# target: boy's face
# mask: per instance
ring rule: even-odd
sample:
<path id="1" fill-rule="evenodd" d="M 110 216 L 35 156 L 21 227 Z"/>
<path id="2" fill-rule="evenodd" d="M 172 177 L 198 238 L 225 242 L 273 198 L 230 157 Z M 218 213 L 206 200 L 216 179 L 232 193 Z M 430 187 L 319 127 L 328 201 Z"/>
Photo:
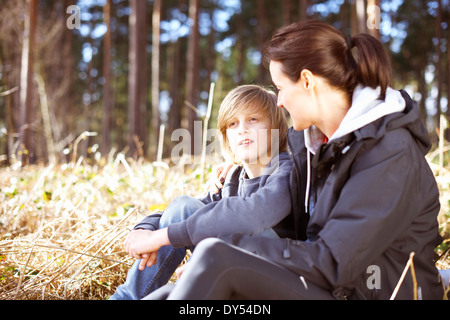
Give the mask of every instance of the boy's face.
<path id="1" fill-rule="evenodd" d="M 246 164 L 267 166 L 271 159 L 271 123 L 268 117 L 253 111 L 245 111 L 236 114 L 229 123 L 227 129 L 227 139 L 232 152 L 235 155 L 236 161 L 241 161 Z"/>

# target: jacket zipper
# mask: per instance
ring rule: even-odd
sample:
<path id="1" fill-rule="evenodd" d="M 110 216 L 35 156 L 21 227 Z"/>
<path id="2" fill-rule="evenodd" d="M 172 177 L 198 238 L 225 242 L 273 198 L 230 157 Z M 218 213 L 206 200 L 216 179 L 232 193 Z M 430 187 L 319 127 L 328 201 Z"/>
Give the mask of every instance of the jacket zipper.
<path id="1" fill-rule="evenodd" d="M 283 258 L 286 259 L 290 259 L 291 257 L 290 249 L 289 247 L 291 239 L 290 241 L 290 239 L 286 239 L 285 245 L 285 249 L 283 251 Z"/>

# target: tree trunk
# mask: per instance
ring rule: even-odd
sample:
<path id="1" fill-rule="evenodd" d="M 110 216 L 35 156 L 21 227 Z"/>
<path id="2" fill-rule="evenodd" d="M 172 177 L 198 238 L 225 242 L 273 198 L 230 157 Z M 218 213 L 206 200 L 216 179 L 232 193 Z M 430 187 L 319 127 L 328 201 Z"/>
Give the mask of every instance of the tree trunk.
<path id="1" fill-rule="evenodd" d="M 19 158 L 23 164 L 34 162 L 35 154 L 33 144 L 32 123 L 35 119 L 35 110 L 33 95 L 33 72 L 35 39 L 37 23 L 37 8 L 38 0 L 27 0 L 27 12 L 25 18 L 25 26 L 23 42 L 20 87 L 21 124 L 20 130 L 21 146 L 19 149 Z"/>
<path id="2" fill-rule="evenodd" d="M 292 4 L 291 0 L 283 0 L 283 24 L 290 24 L 292 21 Z"/>
<path id="3" fill-rule="evenodd" d="M 152 27 L 153 31 L 152 36 L 152 101 L 152 134 L 150 138 L 150 153 L 153 158 L 156 154 L 159 136 L 160 119 L 159 108 L 160 80 L 160 67 L 159 69 L 160 61 L 160 32 L 161 10 L 161 0 L 155 0 L 154 3 L 152 18 Z"/>
<path id="4" fill-rule="evenodd" d="M 198 154 L 201 147 L 201 141 L 195 141 L 202 137 L 201 136 L 197 138 L 194 133 L 194 123 L 197 118 L 196 111 L 191 108 L 193 107 L 197 107 L 198 102 L 199 62 L 199 37 L 198 22 L 199 0 L 190 0 L 189 7 L 189 18 L 191 22 L 190 34 L 188 41 L 187 64 L 186 95 L 187 105 L 187 112 L 188 130 L 190 134 L 191 142 L 191 146 L 190 150 L 191 154 Z"/>
<path id="5" fill-rule="evenodd" d="M 381 13 L 381 0 L 368 0 L 367 3 L 367 21 L 366 25 L 368 29 L 368 33 L 375 37 L 378 39 L 382 38 L 381 37 L 380 31 Z"/>
<path id="6" fill-rule="evenodd" d="M 425 77 L 425 70 L 418 70 L 416 71 L 418 82 L 418 92 L 420 93 L 421 97 L 419 104 L 419 107 L 420 117 L 422 121 L 425 126 L 427 125 L 427 118 L 426 105 L 425 105 L 427 97 L 427 87 Z"/>
<path id="7" fill-rule="evenodd" d="M 447 114 L 450 118 L 450 33 L 448 30 L 447 35 Z"/>
<path id="8" fill-rule="evenodd" d="M 435 63 L 435 85 L 437 89 L 436 106 L 436 113 L 434 119 L 435 125 L 438 129 L 440 125 L 441 108 L 440 103 L 442 92 L 441 90 L 442 86 L 441 65 L 442 57 L 441 45 L 442 31 L 441 22 L 442 24 L 442 1 L 438 0 L 437 16 L 436 23 L 436 35 L 437 39 L 435 47 L 436 62 Z"/>
<path id="9" fill-rule="evenodd" d="M 170 90 L 170 94 L 172 102 L 170 108 L 168 120 L 168 128 L 167 132 L 170 137 L 174 130 L 181 128 L 181 124 L 183 100 L 183 92 L 180 86 L 180 75 L 181 71 L 180 68 L 181 50 L 182 40 L 180 36 L 175 43 L 171 45 L 173 53 L 172 54 L 172 60 L 170 73 L 171 75 Z M 179 11 L 182 12 L 182 8 L 186 1 L 180 1 L 178 5 Z"/>
<path id="10" fill-rule="evenodd" d="M 206 61 L 206 67 L 208 76 L 207 77 L 208 86 L 209 86 L 212 79 L 211 76 L 214 69 L 215 62 L 216 58 L 215 41 L 215 35 L 216 37 L 214 26 L 214 22 L 213 11 L 209 11 L 209 15 L 211 26 L 211 27 L 210 31 L 208 35 L 208 47 Z"/>
<path id="11" fill-rule="evenodd" d="M 12 110 L 12 94 L 18 91 L 18 87 L 0 93 L 0 97 L 5 97 L 5 112 L 6 122 L 6 139 L 5 152 L 7 156 L 6 162 L 8 165 L 12 163 L 11 159 L 13 158 L 13 153 L 14 137 L 13 137 L 15 130 L 13 115 Z M 3 75 L 5 83 L 9 83 L 7 78 L 7 74 Z M 0 58 L 0 65 L 3 64 Z"/>
<path id="12" fill-rule="evenodd" d="M 246 51 L 246 47 L 244 44 L 242 28 L 243 30 L 243 23 L 242 19 L 243 19 L 242 13 L 237 15 L 237 17 L 236 24 L 237 22 L 236 31 L 237 29 L 236 35 L 237 33 L 236 45 L 237 59 L 236 72 L 235 81 L 236 85 L 241 85 L 243 82 L 243 72 L 246 55 L 245 53 Z M 259 5 L 262 0 L 258 0 L 258 8 L 261 6 Z"/>
<path id="13" fill-rule="evenodd" d="M 309 5 L 309 0 L 299 0 L 299 12 L 300 20 L 306 20 L 308 17 L 307 13 Z"/>
<path id="14" fill-rule="evenodd" d="M 365 0 L 355 0 L 352 4 L 352 13 L 351 17 L 352 29 L 352 35 L 353 35 L 366 32 L 366 7 L 364 1 Z"/>
<path id="15" fill-rule="evenodd" d="M 70 126 L 70 120 L 67 116 L 71 112 L 73 92 L 74 73 L 74 60 L 72 52 L 74 31 L 68 28 L 64 28 L 63 57 L 62 65 L 63 71 L 63 83 L 64 91 L 61 97 L 59 106 L 55 106 L 58 110 L 56 116 L 60 124 L 55 124 L 56 130 L 54 130 L 55 136 L 55 141 L 59 141 L 64 139 L 71 133 Z M 74 0 L 66 0 L 63 10 L 63 17 L 66 18 L 66 9 L 71 5 L 75 5 Z"/>
<path id="16" fill-rule="evenodd" d="M 175 130 L 181 127 L 181 115 L 182 95 L 182 91 L 180 87 L 180 69 L 181 47 L 181 39 L 178 39 L 172 46 L 172 60 L 170 73 L 171 73 L 170 91 L 170 95 L 172 102 L 169 112 L 168 121 L 169 128 L 168 129 L 168 133 L 171 134 Z"/>
<path id="17" fill-rule="evenodd" d="M 145 90 L 146 86 L 145 75 L 145 54 L 146 50 L 145 27 L 145 10 L 146 2 L 141 0 L 131 0 L 131 13 L 129 18 L 130 30 L 129 65 L 129 145 L 129 152 L 132 157 L 136 158 L 140 156 L 144 156 L 143 149 L 143 141 L 145 141 L 145 132 L 144 128 L 145 120 Z"/>
<path id="18" fill-rule="evenodd" d="M 264 0 L 257 0 L 257 13 L 258 29 L 257 33 L 258 39 L 258 44 L 261 55 L 262 56 L 263 56 L 264 44 L 266 40 L 266 20 L 265 15 Z M 266 70 L 263 63 L 260 63 L 258 67 L 258 82 L 262 84 L 263 82 L 264 84 L 264 79 L 266 72 Z M 240 32 L 240 30 L 237 31 Z"/>
<path id="19" fill-rule="evenodd" d="M 112 108 L 111 81 L 111 25 L 110 21 L 112 0 L 107 0 L 104 6 L 104 23 L 107 28 L 107 30 L 104 36 L 103 49 L 103 76 L 105 81 L 103 88 L 103 113 L 102 136 L 101 153 L 105 156 L 108 154 L 111 148 L 111 136 L 110 132 L 111 130 Z"/>

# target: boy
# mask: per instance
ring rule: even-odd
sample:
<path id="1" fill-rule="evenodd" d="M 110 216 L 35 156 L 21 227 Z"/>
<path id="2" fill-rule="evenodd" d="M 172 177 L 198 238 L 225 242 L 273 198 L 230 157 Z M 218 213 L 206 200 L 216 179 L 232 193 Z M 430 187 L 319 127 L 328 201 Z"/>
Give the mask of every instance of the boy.
<path id="1" fill-rule="evenodd" d="M 210 192 L 202 198 L 196 198 L 181 196 L 174 199 L 163 214 L 148 216 L 134 228 L 125 241 L 126 250 L 130 256 L 141 260 L 135 262 L 128 274 L 126 283 L 118 287 L 116 293 L 109 299 L 140 299 L 167 283 L 173 273 L 184 257 L 186 248 L 192 247 L 205 238 L 216 237 L 220 234 L 261 234 L 269 236 L 283 237 L 290 236 L 283 226 L 288 223 L 291 207 L 289 182 L 292 165 L 286 150 L 287 121 L 282 110 L 276 107 L 277 98 L 274 93 L 255 85 L 244 85 L 236 88 L 227 94 L 221 105 L 218 118 L 218 131 L 222 148 L 227 158 L 235 163 L 218 194 Z"/>

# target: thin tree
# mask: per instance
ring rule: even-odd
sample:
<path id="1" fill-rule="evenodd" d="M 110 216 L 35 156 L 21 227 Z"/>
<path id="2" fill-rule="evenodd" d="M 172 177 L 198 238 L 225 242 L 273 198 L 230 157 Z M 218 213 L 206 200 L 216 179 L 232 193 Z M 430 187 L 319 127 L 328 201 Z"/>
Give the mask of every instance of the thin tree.
<path id="1" fill-rule="evenodd" d="M 33 76 L 34 53 L 35 42 L 37 22 L 37 10 L 38 0 L 27 0 L 27 10 L 25 18 L 25 23 L 23 43 L 20 82 L 20 97 L 21 123 L 20 130 L 21 146 L 19 149 L 19 159 L 24 163 L 28 162 L 33 164 L 34 158 L 32 130 L 31 126 L 34 120 L 33 89 Z"/>
<path id="2" fill-rule="evenodd" d="M 299 0 L 299 14 L 300 20 L 306 20 L 308 16 L 307 13 L 308 9 L 310 5 L 309 2 L 311 1 L 307 0 Z"/>
<path id="3" fill-rule="evenodd" d="M 368 29 L 368 33 L 377 38 L 380 39 L 381 35 L 380 32 L 380 28 L 381 16 L 380 18 L 381 10 L 381 0 L 368 0 L 367 3 L 367 21 L 366 25 Z"/>
<path id="4" fill-rule="evenodd" d="M 264 0 L 258 0 L 257 3 L 257 13 L 258 29 L 257 33 L 259 50 L 261 54 L 263 53 L 264 45 L 264 44 L 266 40 L 266 15 L 265 11 Z M 263 83 L 264 81 L 264 76 L 266 72 L 266 70 L 263 63 L 260 63 L 258 67 L 258 79 L 259 83 Z"/>
<path id="5" fill-rule="evenodd" d="M 60 66 L 63 76 L 63 77 L 57 85 L 63 90 L 54 108 L 54 115 L 55 119 L 53 129 L 55 136 L 55 141 L 60 141 L 66 137 L 69 136 L 72 131 L 70 127 L 70 118 L 66 116 L 72 111 L 73 97 L 76 94 L 73 89 L 74 80 L 74 57 L 72 52 L 74 44 L 74 31 L 68 28 L 64 28 L 62 44 L 62 50 Z M 62 10 L 64 20 L 63 24 L 66 25 L 66 11 L 68 7 L 75 4 L 75 0 L 65 0 Z"/>
<path id="6" fill-rule="evenodd" d="M 141 0 L 131 0 L 131 11 L 129 19 L 130 31 L 129 62 L 129 81 L 128 85 L 129 93 L 129 152 L 132 157 L 144 156 L 143 142 L 145 141 L 145 120 L 146 116 L 145 112 L 146 84 L 145 78 L 146 70 L 145 56 L 146 50 L 146 24 L 145 20 L 146 10 L 146 2 Z"/>
<path id="7" fill-rule="evenodd" d="M 235 44 L 237 55 L 235 82 L 237 85 L 241 85 L 243 82 L 243 75 L 246 55 L 245 53 L 247 49 L 245 43 L 243 30 L 244 26 L 243 19 L 243 13 L 239 13 L 236 18 L 236 44 Z M 261 7 L 260 4 L 264 0 L 258 0 L 258 8 Z"/>
<path id="8" fill-rule="evenodd" d="M 450 118 L 450 30 L 447 30 L 447 44 L 446 48 L 447 54 L 447 116 L 449 116 Z M 450 9 L 446 9 L 448 10 L 448 14 L 450 14 Z M 447 139 L 450 140 L 450 137 L 448 136 L 447 135 Z"/>
<path id="9" fill-rule="evenodd" d="M 436 128 L 439 128 L 440 124 L 441 107 L 440 103 L 442 92 L 442 79 L 441 70 L 442 52 L 441 48 L 442 28 L 441 23 L 442 25 L 442 1 L 438 0 L 437 16 L 436 21 L 436 32 L 435 53 L 436 57 L 435 64 L 435 85 L 437 89 L 436 104 L 436 113 L 434 119 Z"/>
<path id="10" fill-rule="evenodd" d="M 179 37 L 174 43 L 170 45 L 170 51 L 171 61 L 173 61 L 169 64 L 170 70 L 170 90 L 171 104 L 169 112 L 168 121 L 168 134 L 171 135 L 173 131 L 181 127 L 183 92 L 180 88 L 181 77 L 180 76 L 181 72 L 182 46 L 182 39 L 183 38 Z M 184 0 L 178 1 L 178 9 L 181 13 L 185 4 Z"/>
<path id="11" fill-rule="evenodd" d="M 200 140 L 196 143 L 196 138 L 194 134 L 194 123 L 197 117 L 195 108 L 197 107 L 198 99 L 199 65 L 199 35 L 198 22 L 199 0 L 191 0 L 189 4 L 189 17 L 191 25 L 188 42 L 187 63 L 186 94 L 188 130 L 191 138 L 191 154 L 196 154 L 199 150 L 201 146 Z"/>
<path id="12" fill-rule="evenodd" d="M 292 23 L 293 19 L 292 8 L 292 0 L 283 0 L 283 24 L 288 24 Z"/>
<path id="13" fill-rule="evenodd" d="M 105 3 L 103 13 L 104 11 L 104 23 L 107 28 L 107 30 L 104 36 L 103 45 L 103 76 L 104 80 L 103 93 L 103 120 L 102 129 L 103 127 L 102 136 L 101 152 L 104 156 L 108 153 L 111 147 L 111 132 L 112 106 L 111 83 L 111 14 L 111 10 L 112 0 L 107 0 Z"/>
<path id="14" fill-rule="evenodd" d="M 352 6 L 351 23 L 352 35 L 353 35 L 366 32 L 366 8 L 365 1 L 363 0 L 354 0 L 354 2 L 352 2 Z"/>
<path id="15" fill-rule="evenodd" d="M 152 131 L 150 147 L 151 148 L 150 152 L 151 156 L 156 155 L 156 148 L 158 143 L 160 122 L 159 105 L 160 79 L 160 32 L 161 10 L 161 0 L 155 0 L 153 5 L 152 24 L 152 78 L 151 82 L 152 90 Z"/>

